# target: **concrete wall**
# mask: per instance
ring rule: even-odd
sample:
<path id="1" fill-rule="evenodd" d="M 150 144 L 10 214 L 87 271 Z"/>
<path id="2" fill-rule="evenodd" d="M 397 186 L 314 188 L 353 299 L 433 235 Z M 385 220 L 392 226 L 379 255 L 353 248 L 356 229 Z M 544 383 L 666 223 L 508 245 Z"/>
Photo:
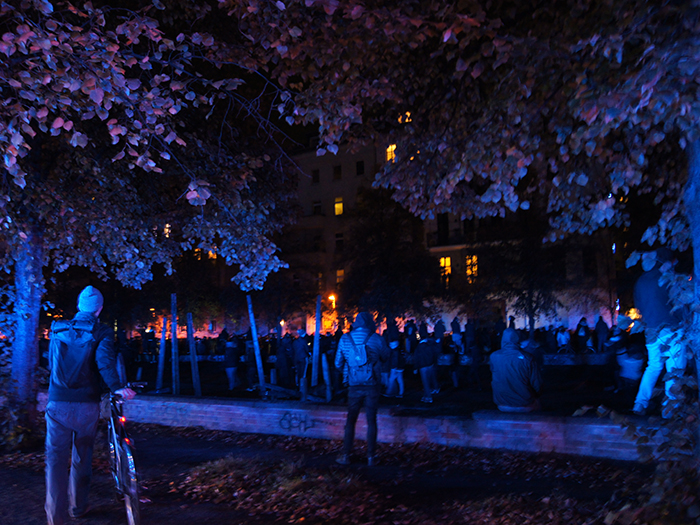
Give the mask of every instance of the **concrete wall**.
<path id="1" fill-rule="evenodd" d="M 535 452 L 550 452 L 626 460 L 639 459 L 635 444 L 624 436 L 624 430 L 609 420 L 590 417 L 577 418 L 522 414 L 505 414 L 495 411 L 480 411 L 467 418 L 451 416 L 438 417 L 394 416 L 386 409 L 380 409 L 378 417 L 379 441 L 399 443 L 430 442 L 444 445 Z M 342 439 L 346 413 L 343 407 L 307 404 L 295 402 L 276 402 L 139 396 L 125 405 L 125 414 L 131 421 L 172 426 L 199 426 L 209 429 L 329 439 Z M 364 439 L 366 430 L 363 413 L 356 427 L 356 438 Z"/>

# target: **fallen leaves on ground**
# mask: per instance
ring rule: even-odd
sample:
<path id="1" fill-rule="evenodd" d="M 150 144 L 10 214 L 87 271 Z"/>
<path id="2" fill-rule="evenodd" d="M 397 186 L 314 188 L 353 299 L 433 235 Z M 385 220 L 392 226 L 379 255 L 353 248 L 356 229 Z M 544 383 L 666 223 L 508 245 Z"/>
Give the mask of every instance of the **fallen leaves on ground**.
<path id="1" fill-rule="evenodd" d="M 519 525 L 560 524 L 607 525 L 638 522 L 640 515 L 640 488 L 651 475 L 650 467 L 641 464 L 580 457 L 450 447 L 426 443 L 406 444 L 379 444 L 380 466 L 371 470 L 363 466 L 339 467 L 332 461 L 340 451 L 341 442 L 309 438 L 247 434 L 191 428 L 172 428 L 153 425 L 132 424 L 129 431 L 151 435 L 164 434 L 225 445 L 233 455 L 217 461 L 204 463 L 181 474 L 168 474 L 152 479 L 142 479 L 143 490 L 149 497 L 159 499 L 170 493 L 180 501 L 209 502 L 229 506 L 253 516 L 291 523 L 378 524 L 428 525 L 442 523 Z M 44 454 L 36 452 L 0 455 L 0 465 L 41 471 L 44 466 Z M 109 472 L 108 451 L 103 438 L 98 436 L 93 463 L 95 471 Z M 358 441 L 355 451 L 355 465 L 364 465 L 366 446 Z M 254 457 L 236 457 L 236 452 L 255 451 Z"/>
<path id="2" fill-rule="evenodd" d="M 618 508 L 622 499 L 636 500 L 636 492 L 649 475 L 649 468 L 636 464 L 550 454 L 536 454 L 450 447 L 431 444 L 379 444 L 380 469 L 393 469 L 390 474 L 376 476 L 371 469 L 311 465 L 305 458 L 338 455 L 340 442 L 304 438 L 242 434 L 189 428 L 174 430 L 184 437 L 223 441 L 232 447 L 272 449 L 281 449 L 300 459 L 286 461 L 229 457 L 195 467 L 170 489 L 192 499 L 230 505 L 251 515 L 271 517 L 289 522 L 353 524 L 370 523 L 403 524 L 461 523 L 510 524 L 603 524 L 607 499 L 615 493 Z M 436 489 L 423 485 L 439 478 L 470 478 L 477 489 Z M 355 452 L 358 458 L 366 456 L 364 444 L 360 443 Z M 502 487 L 490 488 L 492 480 L 506 480 Z M 519 485 L 507 492 L 509 482 Z"/>

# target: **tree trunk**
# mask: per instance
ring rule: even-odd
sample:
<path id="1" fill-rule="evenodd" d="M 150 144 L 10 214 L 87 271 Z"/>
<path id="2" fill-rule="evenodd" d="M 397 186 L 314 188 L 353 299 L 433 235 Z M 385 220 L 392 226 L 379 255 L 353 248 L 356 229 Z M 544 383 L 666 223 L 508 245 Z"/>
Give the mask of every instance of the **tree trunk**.
<path id="1" fill-rule="evenodd" d="M 253 309 L 251 295 L 246 295 L 248 307 L 251 332 L 254 347 L 256 363 L 258 373 L 260 394 L 265 394 L 266 390 L 265 385 L 265 380 L 263 364 L 261 354 Z M 251 366 L 251 363 L 246 363 L 250 366 Z"/>
<path id="2" fill-rule="evenodd" d="M 171 296 L 171 343 L 172 361 L 171 365 L 172 373 L 172 392 L 175 396 L 180 394 L 180 384 L 179 361 L 179 354 L 177 333 L 178 329 L 177 312 L 177 296 L 173 293 Z"/>
<path id="3" fill-rule="evenodd" d="M 688 180 L 684 189 L 684 197 L 685 211 L 690 227 L 694 261 L 693 279 L 694 285 L 693 316 L 693 335 L 697 337 L 700 333 L 700 289 L 700 163 L 700 139 L 689 141 L 688 150 Z M 697 365 L 700 371 L 700 351 L 697 340 L 691 342 Z"/>
<path id="4" fill-rule="evenodd" d="M 201 397 L 202 395 L 196 348 L 196 343 L 194 335 L 193 321 L 193 317 L 191 313 L 187 313 L 187 334 L 189 346 L 191 368 L 195 397 Z"/>
<path id="5" fill-rule="evenodd" d="M 35 376 L 39 361 L 38 329 L 42 295 L 44 291 L 44 283 L 42 271 L 43 263 L 43 248 L 41 236 L 36 232 L 31 232 L 26 239 L 20 246 L 15 255 L 15 284 L 16 290 L 15 309 L 15 329 L 12 353 L 12 364 L 13 396 L 18 403 L 28 404 L 30 408 L 36 404 L 36 396 L 37 388 Z"/>

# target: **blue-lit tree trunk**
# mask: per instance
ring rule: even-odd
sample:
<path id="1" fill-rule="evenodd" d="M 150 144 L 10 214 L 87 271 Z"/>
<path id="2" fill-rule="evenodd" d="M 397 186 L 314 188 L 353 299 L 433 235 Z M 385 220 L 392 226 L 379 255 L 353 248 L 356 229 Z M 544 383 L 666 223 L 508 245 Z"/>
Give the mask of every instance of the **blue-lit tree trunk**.
<path id="1" fill-rule="evenodd" d="M 41 301 L 44 290 L 44 283 L 42 271 L 43 263 L 43 252 L 41 236 L 35 231 L 27 232 L 27 238 L 20 245 L 15 256 L 15 284 L 16 288 L 15 315 L 16 319 L 12 355 L 12 365 L 13 397 L 18 403 L 31 406 L 35 405 L 37 388 L 35 376 L 39 360 L 38 332 Z"/>
<path id="2" fill-rule="evenodd" d="M 694 261 L 693 276 L 694 287 L 693 312 L 693 326 L 692 343 L 698 371 L 700 368 L 700 349 L 697 344 L 700 336 L 700 212 L 700 139 L 688 142 L 688 179 L 684 191 L 684 198 L 685 212 L 690 226 Z"/>

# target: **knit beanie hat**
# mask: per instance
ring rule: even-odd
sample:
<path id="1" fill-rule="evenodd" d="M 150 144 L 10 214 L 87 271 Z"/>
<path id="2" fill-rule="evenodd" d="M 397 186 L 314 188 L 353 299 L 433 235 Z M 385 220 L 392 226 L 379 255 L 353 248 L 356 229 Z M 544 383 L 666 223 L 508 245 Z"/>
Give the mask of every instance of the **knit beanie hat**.
<path id="1" fill-rule="evenodd" d="M 103 297 L 100 291 L 92 286 L 87 286 L 80 294 L 78 298 L 78 309 L 80 312 L 95 313 L 103 306 Z"/>

